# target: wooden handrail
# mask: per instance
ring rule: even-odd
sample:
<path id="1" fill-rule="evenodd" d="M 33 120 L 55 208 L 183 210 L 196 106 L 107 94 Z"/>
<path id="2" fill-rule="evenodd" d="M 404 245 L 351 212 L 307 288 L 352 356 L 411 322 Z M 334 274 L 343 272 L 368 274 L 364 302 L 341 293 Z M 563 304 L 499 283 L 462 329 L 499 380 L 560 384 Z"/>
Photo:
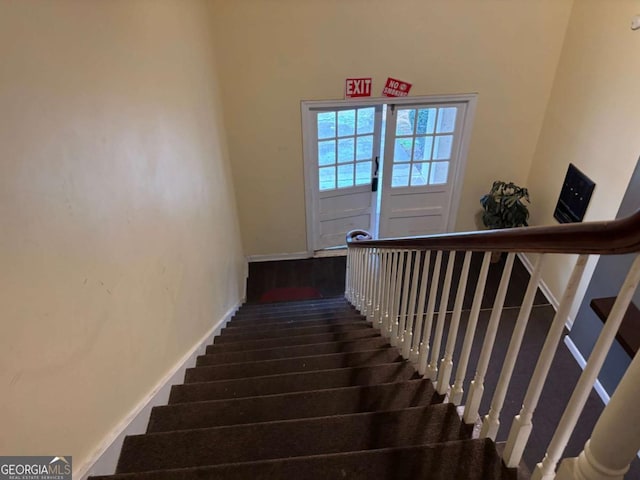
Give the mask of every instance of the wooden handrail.
<path id="1" fill-rule="evenodd" d="M 355 230 L 347 233 L 347 245 L 351 248 L 366 248 L 370 247 L 396 249 L 464 250 L 481 251 L 552 253 L 589 254 L 622 254 L 640 252 L 640 209 L 635 213 L 619 220 L 517 228 L 498 230 L 478 231 L 374 240 L 360 240 L 359 237 L 370 234 L 362 230 Z"/>

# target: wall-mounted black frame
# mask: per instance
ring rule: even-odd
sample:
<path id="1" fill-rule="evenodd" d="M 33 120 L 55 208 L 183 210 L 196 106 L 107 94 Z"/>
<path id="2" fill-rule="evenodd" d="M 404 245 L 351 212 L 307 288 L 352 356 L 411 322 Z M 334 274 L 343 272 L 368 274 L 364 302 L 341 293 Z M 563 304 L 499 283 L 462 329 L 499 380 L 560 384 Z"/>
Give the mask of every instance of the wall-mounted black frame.
<path id="1" fill-rule="evenodd" d="M 554 218 L 561 223 L 572 223 L 581 222 L 584 218 L 591 197 L 595 187 L 595 183 L 591 180 L 573 164 L 569 164 L 568 168 L 554 213 Z"/>

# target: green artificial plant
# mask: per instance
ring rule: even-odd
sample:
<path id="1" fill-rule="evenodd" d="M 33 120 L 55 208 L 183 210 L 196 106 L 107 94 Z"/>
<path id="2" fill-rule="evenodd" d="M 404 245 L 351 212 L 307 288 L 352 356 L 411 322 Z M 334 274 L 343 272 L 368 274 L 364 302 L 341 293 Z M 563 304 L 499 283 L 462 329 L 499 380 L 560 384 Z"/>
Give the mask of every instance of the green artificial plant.
<path id="1" fill-rule="evenodd" d="M 483 208 L 482 219 L 485 226 L 491 229 L 499 229 L 526 226 L 528 225 L 529 212 L 527 207 L 522 201 L 529 203 L 529 194 L 527 189 L 519 186 L 511 182 L 495 181 L 492 186 L 491 191 L 481 197 L 480 202 Z"/>

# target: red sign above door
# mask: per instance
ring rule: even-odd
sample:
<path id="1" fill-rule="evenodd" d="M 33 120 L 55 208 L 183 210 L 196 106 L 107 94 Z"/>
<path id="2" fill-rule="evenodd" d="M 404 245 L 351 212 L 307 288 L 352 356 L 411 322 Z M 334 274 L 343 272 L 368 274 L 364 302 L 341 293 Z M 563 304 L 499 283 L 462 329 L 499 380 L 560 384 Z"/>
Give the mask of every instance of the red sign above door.
<path id="1" fill-rule="evenodd" d="M 389 97 L 403 97 L 407 96 L 412 86 L 412 83 L 405 82 L 389 77 L 383 90 L 382 95 Z"/>
<path id="2" fill-rule="evenodd" d="M 345 86 L 345 98 L 350 98 L 367 97 L 371 96 L 372 77 L 367 78 L 347 78 Z"/>

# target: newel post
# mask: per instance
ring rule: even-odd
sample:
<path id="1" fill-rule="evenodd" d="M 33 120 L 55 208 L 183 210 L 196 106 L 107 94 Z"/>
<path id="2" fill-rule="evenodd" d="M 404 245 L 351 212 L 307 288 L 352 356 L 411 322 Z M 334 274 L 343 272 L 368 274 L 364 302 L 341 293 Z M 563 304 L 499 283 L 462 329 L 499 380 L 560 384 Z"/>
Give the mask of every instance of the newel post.
<path id="1" fill-rule="evenodd" d="M 590 439 L 585 446 L 579 457 L 563 460 L 555 480 L 622 480 L 636 454 L 640 448 L 640 409 L 637 402 L 640 397 L 640 355 L 636 355 L 633 360 L 595 426 Z"/>

